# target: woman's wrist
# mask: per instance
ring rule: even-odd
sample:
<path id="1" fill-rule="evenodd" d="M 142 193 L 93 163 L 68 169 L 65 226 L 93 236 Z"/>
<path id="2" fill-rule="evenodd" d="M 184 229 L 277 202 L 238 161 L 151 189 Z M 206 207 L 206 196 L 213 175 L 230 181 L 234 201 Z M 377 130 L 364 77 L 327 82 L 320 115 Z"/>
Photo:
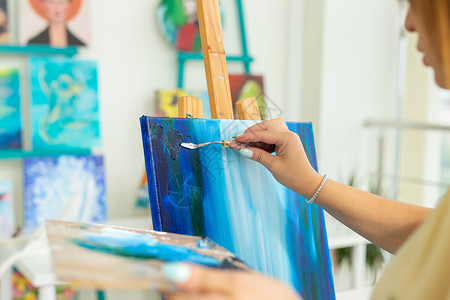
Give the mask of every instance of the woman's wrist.
<path id="1" fill-rule="evenodd" d="M 314 170 L 313 171 L 309 176 L 299 178 L 297 186 L 295 190 L 294 191 L 303 197 L 307 199 L 311 199 L 314 195 L 322 182 L 323 178 L 323 177 Z"/>

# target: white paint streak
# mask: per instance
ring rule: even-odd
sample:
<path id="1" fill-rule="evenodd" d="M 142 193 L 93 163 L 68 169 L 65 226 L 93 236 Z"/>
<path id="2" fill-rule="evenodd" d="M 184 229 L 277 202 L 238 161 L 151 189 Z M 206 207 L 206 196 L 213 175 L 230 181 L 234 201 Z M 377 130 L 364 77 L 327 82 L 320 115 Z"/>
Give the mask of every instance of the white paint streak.
<path id="1" fill-rule="evenodd" d="M 222 39 L 221 36 L 218 36 L 217 39 L 218 42 L 221 42 Z"/>
<path id="2" fill-rule="evenodd" d="M 224 80 L 225 78 L 221 76 L 219 76 L 219 79 Z"/>

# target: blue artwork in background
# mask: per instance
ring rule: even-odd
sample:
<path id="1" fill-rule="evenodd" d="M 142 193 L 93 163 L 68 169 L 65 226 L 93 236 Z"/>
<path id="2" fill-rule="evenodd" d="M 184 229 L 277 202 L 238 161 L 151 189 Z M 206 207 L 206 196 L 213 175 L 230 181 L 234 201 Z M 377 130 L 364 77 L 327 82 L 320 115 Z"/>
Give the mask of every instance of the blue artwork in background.
<path id="1" fill-rule="evenodd" d="M 262 165 L 244 158 L 235 150 L 223 148 L 217 145 L 205 147 L 196 151 L 180 148 L 180 142 L 200 143 L 230 139 L 255 123 L 251 121 L 158 118 L 142 117 L 141 122 L 153 224 L 155 230 L 191 235 L 206 236 L 235 254 L 247 264 L 262 273 L 279 279 L 291 285 L 306 299 L 335 299 L 327 237 L 322 209 L 315 205 L 308 205 L 304 199 L 292 191 L 280 185 Z M 299 134 L 311 163 L 317 170 L 317 164 L 311 123 L 288 123 L 289 129 Z"/>
<path id="2" fill-rule="evenodd" d="M 21 124 L 20 101 L 20 86 L 19 71 L 16 69 L 9 68 L 5 69 L 0 69 L 0 149 L 20 149 L 22 144 L 21 139 L 22 126 Z"/>
<path id="3" fill-rule="evenodd" d="M 62 156 L 58 157 L 24 159 L 24 216 L 25 230 L 29 233 L 41 225 L 47 220 L 53 220 L 83 222 L 101 222 L 106 220 L 106 206 L 103 158 L 98 156 Z"/>
<path id="4" fill-rule="evenodd" d="M 50 149 L 56 150 L 87 149 L 100 146 L 97 64 L 93 61 L 81 61 L 65 58 L 56 59 L 50 58 L 30 58 L 29 63 L 31 102 L 32 100 L 31 115 L 33 148 L 37 150 Z"/>

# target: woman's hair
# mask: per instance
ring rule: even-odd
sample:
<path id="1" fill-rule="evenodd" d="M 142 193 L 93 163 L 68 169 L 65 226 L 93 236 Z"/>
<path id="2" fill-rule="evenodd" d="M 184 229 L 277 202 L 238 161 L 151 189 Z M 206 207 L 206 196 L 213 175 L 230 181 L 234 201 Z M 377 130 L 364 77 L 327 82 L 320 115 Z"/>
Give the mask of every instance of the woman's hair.
<path id="1" fill-rule="evenodd" d="M 432 44 L 441 65 L 442 63 L 446 86 L 450 88 L 450 0 L 410 0 L 411 4 L 414 9 L 416 14 L 425 25 L 426 31 L 430 38 Z"/>

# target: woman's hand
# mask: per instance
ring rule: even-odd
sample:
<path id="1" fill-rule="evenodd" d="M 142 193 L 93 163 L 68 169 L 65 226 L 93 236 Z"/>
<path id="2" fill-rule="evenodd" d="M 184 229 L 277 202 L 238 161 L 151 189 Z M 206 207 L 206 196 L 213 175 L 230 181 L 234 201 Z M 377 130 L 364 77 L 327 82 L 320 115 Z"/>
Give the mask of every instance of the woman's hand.
<path id="1" fill-rule="evenodd" d="M 163 271 L 165 275 L 170 281 L 174 283 L 178 291 L 164 294 L 165 299 L 170 300 L 204 300 L 208 299 L 221 300 L 271 300 L 275 299 L 292 300 L 300 300 L 301 298 L 291 288 L 280 282 L 255 273 L 239 271 L 226 271 L 200 267 L 177 263 L 169 263 L 164 266 Z"/>
<path id="2" fill-rule="evenodd" d="M 306 198 L 310 198 L 314 194 L 315 190 L 320 184 L 322 178 L 313 168 L 309 162 L 300 139 L 296 133 L 290 131 L 285 123 L 282 119 L 273 119 L 275 120 L 265 121 L 257 124 L 247 129 L 244 134 L 236 137 L 236 141 L 241 143 L 262 142 L 276 145 L 276 156 L 270 154 L 258 148 L 251 147 L 241 150 L 241 154 L 264 165 L 273 175 L 277 181 Z"/>

